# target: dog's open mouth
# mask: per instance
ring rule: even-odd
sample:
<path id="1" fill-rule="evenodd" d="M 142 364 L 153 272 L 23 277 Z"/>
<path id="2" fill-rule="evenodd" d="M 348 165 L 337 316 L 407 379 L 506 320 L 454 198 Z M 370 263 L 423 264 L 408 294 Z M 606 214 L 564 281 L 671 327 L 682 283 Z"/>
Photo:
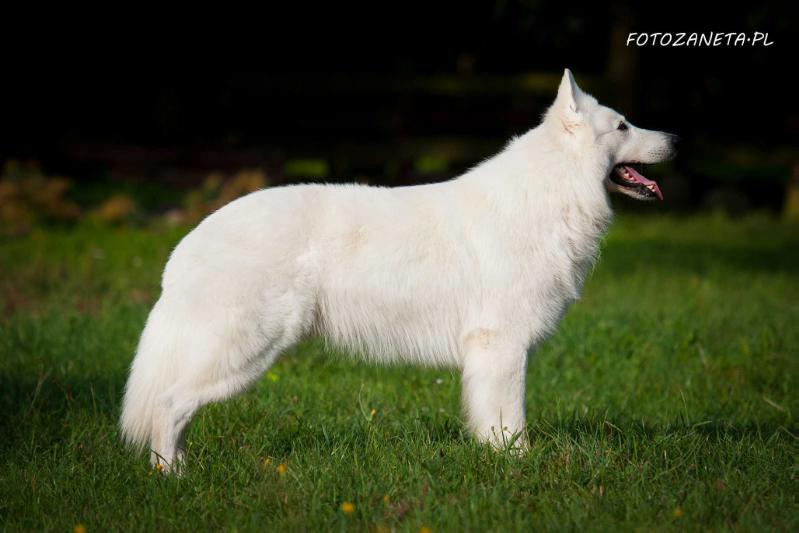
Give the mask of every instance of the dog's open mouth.
<path id="1" fill-rule="evenodd" d="M 646 178 L 628 164 L 622 163 L 614 167 L 609 176 L 609 188 L 640 200 L 653 200 L 656 198 L 663 199 L 663 196 L 656 182 Z"/>

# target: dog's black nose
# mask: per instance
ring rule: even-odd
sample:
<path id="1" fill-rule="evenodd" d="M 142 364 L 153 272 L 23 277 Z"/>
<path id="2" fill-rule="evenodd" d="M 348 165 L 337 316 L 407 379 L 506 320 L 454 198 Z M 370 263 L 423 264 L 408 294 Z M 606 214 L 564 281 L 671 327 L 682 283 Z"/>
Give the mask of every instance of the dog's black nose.
<path id="1" fill-rule="evenodd" d="M 675 145 L 679 143 L 681 139 L 678 135 L 674 134 L 669 134 L 670 142 L 671 140 L 672 145 Z"/>

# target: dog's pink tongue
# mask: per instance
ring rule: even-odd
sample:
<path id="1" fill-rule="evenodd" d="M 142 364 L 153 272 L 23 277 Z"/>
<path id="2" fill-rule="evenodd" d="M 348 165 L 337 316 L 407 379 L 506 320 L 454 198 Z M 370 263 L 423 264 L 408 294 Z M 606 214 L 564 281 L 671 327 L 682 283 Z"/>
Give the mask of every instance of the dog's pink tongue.
<path id="1" fill-rule="evenodd" d="M 635 179 L 638 182 L 648 186 L 651 185 L 659 199 L 663 201 L 663 196 L 656 182 L 648 179 L 643 176 L 639 173 L 633 168 L 625 165 L 624 167 L 631 177 Z"/>

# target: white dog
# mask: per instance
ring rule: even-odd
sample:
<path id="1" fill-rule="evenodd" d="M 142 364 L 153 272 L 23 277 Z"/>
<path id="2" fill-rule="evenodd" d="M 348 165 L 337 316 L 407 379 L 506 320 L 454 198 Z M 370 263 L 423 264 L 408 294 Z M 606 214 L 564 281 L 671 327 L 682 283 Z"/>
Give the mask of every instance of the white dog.
<path id="1" fill-rule="evenodd" d="M 310 335 L 322 335 L 334 344 L 378 361 L 404 361 L 461 368 L 465 414 L 474 436 L 497 446 L 525 447 L 524 391 L 528 353 L 552 333 L 569 304 L 579 297 L 583 280 L 596 255 L 600 239 L 612 218 L 607 189 L 642 199 L 662 197 L 656 183 L 644 178 L 627 164 L 660 162 L 673 155 L 673 135 L 640 129 L 580 90 L 569 71 L 565 70 L 556 99 L 539 126 L 510 142 L 502 152 L 452 181 L 429 185 L 389 188 L 354 185 L 296 185 L 263 190 L 238 199 L 209 216 L 179 243 L 164 269 L 161 296 L 148 317 L 126 387 L 121 424 L 124 439 L 139 448 L 150 446 L 152 462 L 168 470 L 182 465 L 184 432 L 192 416 L 206 403 L 227 399 L 254 383 L 287 348 Z"/>

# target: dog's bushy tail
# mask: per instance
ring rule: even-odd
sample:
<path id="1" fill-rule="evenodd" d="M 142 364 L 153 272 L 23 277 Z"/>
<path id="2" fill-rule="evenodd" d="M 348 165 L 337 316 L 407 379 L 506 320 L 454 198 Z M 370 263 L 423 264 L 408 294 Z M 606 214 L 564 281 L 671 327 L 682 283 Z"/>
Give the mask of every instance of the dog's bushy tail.
<path id="1" fill-rule="evenodd" d="M 140 340 L 125 389 L 122 412 L 120 421 L 121 433 L 123 441 L 140 451 L 150 444 L 153 436 L 155 412 L 158 398 L 165 390 L 175 382 L 178 374 L 180 354 L 175 334 L 171 329 L 174 325 L 164 310 L 163 297 L 154 307 L 149 316 Z"/>

